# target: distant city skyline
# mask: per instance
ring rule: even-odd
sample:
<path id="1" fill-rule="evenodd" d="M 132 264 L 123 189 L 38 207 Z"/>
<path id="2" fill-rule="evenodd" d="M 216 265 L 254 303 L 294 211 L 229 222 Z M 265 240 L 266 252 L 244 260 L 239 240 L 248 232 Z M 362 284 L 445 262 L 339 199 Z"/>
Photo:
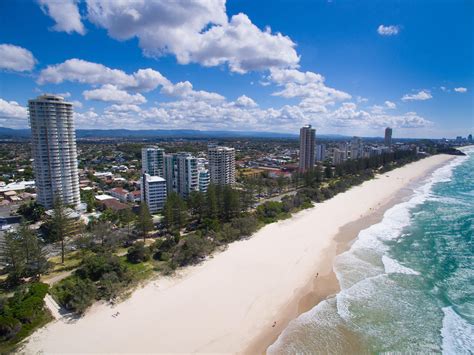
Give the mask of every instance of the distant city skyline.
<path id="1" fill-rule="evenodd" d="M 28 128 L 27 100 L 42 93 L 60 94 L 74 104 L 76 129 L 183 129 L 256 131 L 297 133 L 300 127 L 309 122 L 321 134 L 339 134 L 351 136 L 383 136 L 384 127 L 393 127 L 395 138 L 451 138 L 471 134 L 474 129 L 473 27 L 471 16 L 474 10 L 474 3 L 469 1 L 434 2 L 427 11 L 425 2 L 371 2 L 305 1 L 253 2 L 249 0 L 228 3 L 224 0 L 190 2 L 185 6 L 158 0 L 124 5 L 118 2 L 105 3 L 67 0 L 34 0 L 2 2 L 2 25 L 0 32 L 0 127 Z"/>

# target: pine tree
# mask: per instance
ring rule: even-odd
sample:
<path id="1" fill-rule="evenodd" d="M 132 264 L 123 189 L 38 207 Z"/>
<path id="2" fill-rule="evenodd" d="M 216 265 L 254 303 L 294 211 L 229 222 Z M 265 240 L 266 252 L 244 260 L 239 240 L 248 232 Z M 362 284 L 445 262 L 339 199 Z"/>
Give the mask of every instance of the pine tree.
<path id="1" fill-rule="evenodd" d="M 207 196 L 207 216 L 208 218 L 213 219 L 217 218 L 218 214 L 218 203 L 216 190 L 216 186 L 212 184 L 211 183 L 208 187 Z"/>
<path id="2" fill-rule="evenodd" d="M 153 220 L 146 203 L 142 202 L 140 206 L 138 217 L 136 223 L 136 227 L 145 242 L 147 236 L 149 232 L 153 230 L 154 228 Z"/>
<path id="3" fill-rule="evenodd" d="M 53 214 L 51 218 L 50 225 L 51 240 L 60 242 L 61 246 L 61 262 L 64 263 L 65 255 L 65 243 L 67 238 L 73 235 L 75 231 L 76 225 L 75 221 L 70 218 L 66 208 L 61 200 L 58 196 L 55 201 L 54 205 Z"/>

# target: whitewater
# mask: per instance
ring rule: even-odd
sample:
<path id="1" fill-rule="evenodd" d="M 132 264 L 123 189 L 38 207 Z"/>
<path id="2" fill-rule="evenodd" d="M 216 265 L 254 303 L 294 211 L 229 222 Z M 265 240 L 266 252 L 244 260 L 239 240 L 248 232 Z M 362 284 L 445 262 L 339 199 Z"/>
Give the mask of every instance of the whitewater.
<path id="1" fill-rule="evenodd" d="M 474 354 L 474 147 L 467 147 L 464 151 L 467 155 L 458 157 L 435 171 L 426 179 L 413 187 L 413 193 L 402 201 L 386 211 L 381 222 L 361 231 L 349 250 L 337 256 L 333 266 L 341 288 L 339 293 L 322 302 L 290 323 L 278 339 L 267 351 L 271 354 L 309 353 L 388 352 L 441 352 L 445 354 Z"/>

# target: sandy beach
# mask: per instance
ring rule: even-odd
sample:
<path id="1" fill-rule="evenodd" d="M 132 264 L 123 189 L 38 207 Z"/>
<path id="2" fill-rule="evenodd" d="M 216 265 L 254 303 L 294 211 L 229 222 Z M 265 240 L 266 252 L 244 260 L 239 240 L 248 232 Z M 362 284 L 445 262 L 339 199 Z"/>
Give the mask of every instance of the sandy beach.
<path id="1" fill-rule="evenodd" d="M 82 318 L 72 321 L 60 319 L 39 330 L 29 338 L 23 349 L 24 353 L 202 353 L 262 353 L 272 343 L 291 320 L 338 290 L 337 280 L 332 272 L 332 265 L 335 255 L 343 250 L 357 236 L 358 231 L 377 221 L 386 209 L 408 194 L 411 185 L 454 157 L 438 154 L 379 176 L 310 209 L 298 213 L 290 219 L 266 226 L 249 239 L 233 243 L 224 252 L 218 253 L 201 264 L 181 271 L 175 277 L 158 279 L 135 291 L 130 298 L 113 307 L 105 304 L 97 304 Z"/>

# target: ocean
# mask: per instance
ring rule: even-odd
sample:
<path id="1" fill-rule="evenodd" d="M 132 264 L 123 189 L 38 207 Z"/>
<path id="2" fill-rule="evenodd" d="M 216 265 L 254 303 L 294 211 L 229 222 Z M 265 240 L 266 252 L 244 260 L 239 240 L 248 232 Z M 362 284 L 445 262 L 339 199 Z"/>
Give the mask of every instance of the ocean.
<path id="1" fill-rule="evenodd" d="M 372 353 L 395 352 L 461 354 L 474 354 L 474 146 L 465 150 L 466 156 L 456 158 L 437 170 L 416 188 L 410 197 L 386 211 L 382 221 L 360 232 L 350 249 L 336 257 L 334 269 L 342 290 L 291 322 L 278 339 L 268 350 L 268 354 L 351 353 Z"/>

